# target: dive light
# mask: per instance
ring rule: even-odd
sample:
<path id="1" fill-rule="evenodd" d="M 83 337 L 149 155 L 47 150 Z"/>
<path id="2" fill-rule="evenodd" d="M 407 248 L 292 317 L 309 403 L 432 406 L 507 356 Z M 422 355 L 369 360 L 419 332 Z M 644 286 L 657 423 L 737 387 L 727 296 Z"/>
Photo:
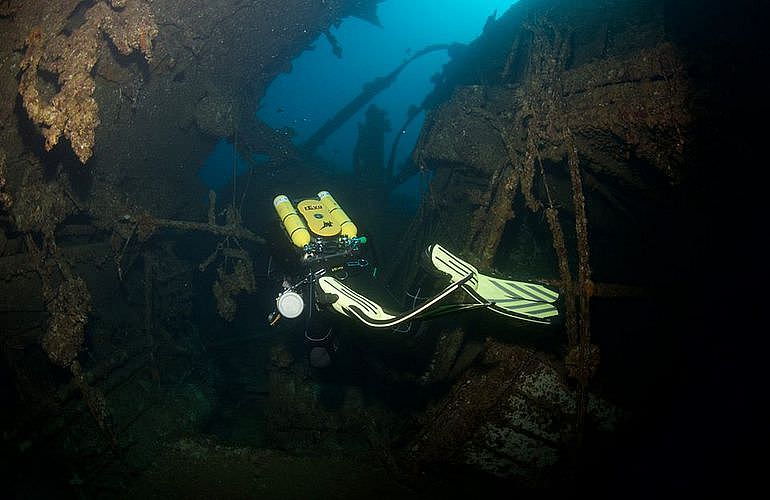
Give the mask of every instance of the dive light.
<path id="1" fill-rule="evenodd" d="M 304 301 L 301 295 L 293 291 L 285 291 L 276 298 L 276 306 L 279 313 L 284 317 L 290 319 L 296 318 L 301 315 L 304 309 Z"/>

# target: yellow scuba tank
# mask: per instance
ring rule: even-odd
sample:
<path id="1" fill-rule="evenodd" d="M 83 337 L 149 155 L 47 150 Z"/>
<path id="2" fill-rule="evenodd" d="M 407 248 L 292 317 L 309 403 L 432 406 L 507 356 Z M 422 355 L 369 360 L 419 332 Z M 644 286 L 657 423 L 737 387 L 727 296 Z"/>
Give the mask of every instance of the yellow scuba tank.
<path id="1" fill-rule="evenodd" d="M 349 218 L 330 194 L 328 191 L 321 191 L 317 195 L 321 203 L 328 212 L 332 220 L 339 226 L 341 235 L 351 238 L 357 237 L 357 228 L 353 222 Z"/>
<path id="2" fill-rule="evenodd" d="M 310 242 L 311 238 L 307 228 L 296 210 L 287 196 L 283 195 L 275 196 L 274 203 L 275 209 L 287 233 L 295 246 L 302 248 Z"/>

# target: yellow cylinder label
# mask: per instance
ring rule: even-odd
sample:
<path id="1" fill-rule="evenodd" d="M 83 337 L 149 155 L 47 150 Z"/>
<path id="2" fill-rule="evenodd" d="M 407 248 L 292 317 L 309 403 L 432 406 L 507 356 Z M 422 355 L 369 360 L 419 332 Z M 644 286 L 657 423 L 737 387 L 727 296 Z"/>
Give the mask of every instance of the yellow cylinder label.
<path id="1" fill-rule="evenodd" d="M 310 235 L 303 221 L 291 203 L 287 196 L 283 195 L 279 195 L 274 200 L 274 207 L 283 225 L 294 245 L 301 248 L 310 243 Z"/>
<path id="2" fill-rule="evenodd" d="M 307 226 L 311 232 L 317 235 L 325 237 L 331 237 L 340 234 L 340 227 L 331 217 L 329 213 L 319 200 L 315 199 L 309 199 L 298 202 L 297 207 L 298 212 L 304 217 Z"/>
<path id="3" fill-rule="evenodd" d="M 328 212 L 331 218 L 339 227 L 342 235 L 352 238 L 357 235 L 357 228 L 347 215 L 328 191 L 322 191 L 318 193 L 318 197 L 324 207 Z"/>

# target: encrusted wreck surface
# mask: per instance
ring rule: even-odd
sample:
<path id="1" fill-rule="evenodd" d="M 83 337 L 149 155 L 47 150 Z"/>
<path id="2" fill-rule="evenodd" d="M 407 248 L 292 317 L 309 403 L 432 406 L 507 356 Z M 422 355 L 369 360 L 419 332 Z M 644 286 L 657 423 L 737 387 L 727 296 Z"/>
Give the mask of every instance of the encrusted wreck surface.
<path id="1" fill-rule="evenodd" d="M 572 211 L 569 187 L 563 168 L 571 148 L 576 148 L 585 187 L 591 198 L 588 208 L 592 224 L 610 228 L 617 221 L 611 212 L 624 213 L 623 192 L 639 193 L 655 204 L 660 187 L 678 183 L 686 173 L 684 151 L 691 129 L 690 87 L 680 51 L 665 37 L 662 5 L 652 2 L 618 2 L 611 8 L 589 4 L 580 8 L 562 8 L 552 14 L 537 2 L 523 2 L 490 28 L 484 36 L 472 45 L 463 59 L 449 64 L 446 73 L 451 83 L 468 81 L 464 71 L 477 58 L 491 83 L 439 87 L 433 99 L 449 98 L 431 113 L 416 152 L 419 167 L 436 171 L 432 190 L 443 195 L 429 198 L 429 209 L 437 230 L 429 237 L 448 238 L 447 229 L 458 225 L 471 228 L 454 241 L 457 249 L 481 255 L 484 265 L 491 266 L 507 224 L 520 210 L 535 211 L 548 204 L 547 197 L 564 210 Z M 646 13 L 633 23 L 621 21 L 642 11 Z M 548 178 L 548 188 L 543 184 L 541 169 Z"/>
<path id="2" fill-rule="evenodd" d="M 92 70 L 98 59 L 102 37 L 107 36 L 121 55 L 128 56 L 135 50 L 141 51 L 149 64 L 152 60 L 152 43 L 159 31 L 149 7 L 141 1 L 127 2 L 98 2 L 84 13 L 84 22 L 74 32 L 46 33 L 39 27 L 35 27 L 27 37 L 24 57 L 20 64 L 22 73 L 19 90 L 27 114 L 34 123 L 41 125 L 46 139 L 45 148 L 48 152 L 55 146 L 62 135 L 68 138 L 77 157 L 84 163 L 92 156 L 95 130 L 100 123 L 97 104 L 93 96 L 96 85 L 92 75 Z M 49 101 L 40 95 L 38 88 L 38 75 L 44 71 L 57 76 L 60 89 Z"/>
<path id="3" fill-rule="evenodd" d="M 417 467 L 431 468 L 439 464 L 468 464 L 498 476 L 512 478 L 529 487 L 542 487 L 559 482 L 556 478 L 570 470 L 568 449 L 575 444 L 577 430 L 575 426 L 577 409 L 575 392 L 565 382 L 565 378 L 557 366 L 530 350 L 487 339 L 484 349 L 475 366 L 462 373 L 447 396 L 427 412 L 424 425 L 408 448 L 407 460 Z M 589 401 L 588 416 L 594 429 L 607 433 L 615 429 L 622 412 L 605 401 L 592 397 Z"/>
<path id="4" fill-rule="evenodd" d="M 63 135 L 69 143 L 54 149 L 56 160 L 72 171 L 83 161 L 87 172 L 72 172 L 79 201 L 100 220 L 115 216 L 138 205 L 158 216 L 200 216 L 199 200 L 204 193 L 196 177 L 198 166 L 218 138 L 232 136 L 237 129 L 243 146 L 257 152 L 281 155 L 273 137 L 264 140 L 262 126 L 252 112 L 268 83 L 280 72 L 290 68 L 290 60 L 330 25 L 367 2 L 293 0 L 289 2 L 247 1 L 146 2 L 142 0 L 111 2 L 105 0 L 94 2 L 71 1 L 41 6 L 36 2 L 9 2 L 8 15 L 0 18 L 4 41 L 0 58 L 4 71 L 0 117 L 2 141 L 13 167 L 8 178 L 10 192 L 22 189 L 28 170 L 38 170 L 33 158 L 23 159 L 23 151 L 40 147 L 33 135 L 23 144 L 19 133 L 41 123 L 46 150 L 56 146 Z M 180 188 L 169 197 L 167 184 Z M 22 109 L 15 108 L 18 93 L 22 96 Z M 16 68 L 22 70 L 21 81 L 15 80 Z"/>
<path id="5" fill-rule="evenodd" d="M 105 239 L 111 232 L 116 268 L 104 272 L 121 274 L 122 255 L 136 230 L 142 242 L 157 226 L 185 230 L 204 227 L 172 223 L 168 219 L 200 220 L 206 214 L 200 201 L 205 192 L 196 172 L 216 140 L 237 135 L 244 151 L 270 153 L 277 162 L 290 151 L 279 135 L 256 120 L 253 109 L 270 81 L 280 72 L 290 68 L 290 61 L 319 34 L 348 13 L 371 13 L 365 5 L 377 2 L 243 1 L 194 2 L 127 0 L 69 1 L 52 3 L 4 1 L 0 27 L 4 41 L 0 53 L 3 76 L 0 80 L 0 144 L 0 189 L 4 212 L 3 246 L 9 256 L 24 249 L 23 233 L 42 233 L 51 249 L 59 226 L 73 216 L 92 227 L 92 233 Z M 211 224 L 203 230 L 254 240 L 248 230 L 237 234 Z"/>
<path id="6" fill-rule="evenodd" d="M 191 432 L 204 425 L 214 400 L 211 360 L 206 360 L 198 326 L 192 323 L 194 281 L 212 265 L 220 280 L 208 274 L 203 288 L 211 305 L 217 297 L 221 317 L 233 319 L 236 293 L 255 291 L 252 257 L 241 245 L 259 245 L 263 240 L 244 226 L 234 201 L 220 208 L 213 197 L 206 217 L 205 190 L 196 173 L 218 139 L 236 139 L 245 156 L 265 152 L 276 165 L 292 156 L 289 138 L 258 121 L 254 111 L 268 84 L 315 38 L 346 15 L 360 15 L 376 23 L 375 1 L 277 1 L 77 0 L 57 2 L 9 0 L 0 2 L 0 243 L 0 351 L 3 357 L 2 396 L 14 411 L 3 413 L 3 460 L 31 447 L 30 459 L 77 461 L 82 454 L 96 457 L 125 452 L 118 448 L 129 441 L 141 441 L 126 457 L 136 466 L 152 455 L 158 432 L 166 434 L 174 427 Z M 211 256 L 180 256 L 179 236 L 186 234 L 214 236 Z M 37 486 L 23 479 L 31 470 L 19 463 L 17 486 L 32 495 Z M 99 491 L 97 459 L 81 470 Z M 81 436 L 73 447 L 70 436 Z"/>
<path id="7" fill-rule="evenodd" d="M 708 289 L 695 244 L 722 219 L 701 209 L 719 193 L 747 213 L 745 200 L 733 200 L 737 176 L 708 162 L 733 165 L 727 152 L 712 159 L 716 143 L 725 140 L 746 165 L 755 161 L 724 128 L 737 114 L 732 74 L 719 79 L 721 62 L 745 63 L 756 48 L 743 39 L 735 51 L 714 39 L 708 59 L 693 48 L 711 39 L 684 24 L 686 3 L 655 0 L 521 0 L 448 63 L 423 107 L 429 113 L 414 155 L 414 170 L 433 173 L 414 222 L 382 266 L 391 290 L 411 289 L 424 245 L 438 241 L 485 271 L 544 281 L 562 292 L 565 324 L 551 330 L 489 319 L 430 323 L 413 337 L 384 340 L 358 332 L 338 356 L 349 363 L 325 378 L 313 370 L 287 335 L 253 334 L 271 300 L 253 296 L 260 287 L 256 258 L 267 257 L 259 217 L 249 217 L 247 196 L 265 198 L 301 177 L 308 182 L 325 174 L 309 170 L 287 131 L 272 130 L 253 111 L 271 80 L 308 44 L 347 14 L 376 23 L 375 0 L 66 0 L 58 2 L 2 0 L 0 8 L 0 391 L 12 411 L 2 412 L 0 454 L 6 456 L 20 496 L 48 495 L 38 477 L 41 465 L 51 465 L 50 483 L 89 496 L 176 490 L 172 476 L 218 496 L 217 484 L 199 479 L 210 459 L 221 478 L 232 477 L 232 495 L 255 495 L 266 486 L 252 474 L 299 473 L 334 492 L 345 484 L 318 477 L 353 470 L 361 484 L 375 480 L 395 496 L 416 493 L 393 482 L 469 470 L 528 489 L 570 484 L 597 459 L 598 449 L 651 400 L 646 394 L 670 389 L 671 372 L 659 367 L 676 361 L 671 333 L 702 310 L 684 302 L 686 276 Z M 219 139 L 234 141 L 246 158 L 261 152 L 269 157 L 267 165 L 254 166 L 224 204 L 211 191 L 208 206 L 196 171 Z M 249 449 L 216 441 L 211 422 L 230 397 L 227 411 L 244 421 Z M 255 448 L 266 444 L 297 453 L 354 451 L 361 461 L 334 457 L 332 466 Z M 713 8 L 703 18 L 713 34 L 721 9 Z M 308 493 L 289 481 L 276 483 L 289 494 Z M 384 167 L 382 138 L 372 149 Z M 120 482 L 148 471 L 137 484 Z M 292 174 L 273 178 L 279 166 Z"/>
<path id="8" fill-rule="evenodd" d="M 720 95 L 714 72 L 705 72 L 695 39 L 685 26 L 687 6 L 670 10 L 663 1 L 573 2 L 523 0 L 494 23 L 489 24 L 483 35 L 446 66 L 435 92 L 426 101 L 430 111 L 414 154 L 415 170 L 434 174 L 415 221 L 402 241 L 400 257 L 388 277 L 392 286 L 407 288 L 418 271 L 417 255 L 434 240 L 448 245 L 483 270 L 544 281 L 561 290 L 565 320 L 561 341 L 537 341 L 512 349 L 494 344 L 476 359 L 481 364 L 460 374 L 445 370 L 443 379 L 452 381 L 452 390 L 436 403 L 430 420 L 410 444 L 411 458 L 418 466 L 445 461 L 472 464 L 483 470 L 516 477 L 531 485 L 564 472 L 565 451 L 590 433 L 596 440 L 615 421 L 616 409 L 590 394 L 592 386 L 613 386 L 611 370 L 603 367 L 604 359 L 621 374 L 621 358 L 665 359 L 667 355 L 639 346 L 635 353 L 620 344 L 643 346 L 665 341 L 682 324 L 676 314 L 692 305 L 665 295 L 650 303 L 631 291 L 624 303 L 622 297 L 636 286 L 681 290 L 683 272 L 676 267 L 690 247 L 692 231 L 683 231 L 687 193 L 706 179 L 722 178 L 722 168 L 703 152 L 715 147 L 698 133 L 717 124 L 703 110 Z M 490 326 L 436 327 L 440 342 L 432 359 L 461 359 L 466 341 Z M 529 340 L 524 326 L 506 331 L 493 323 L 490 330 L 499 338 L 512 335 Z M 671 367 L 667 359 L 652 370 L 641 361 L 637 368 L 663 378 Z M 620 312 L 625 306 L 639 309 L 635 315 L 613 317 L 609 303 Z M 546 396 L 533 388 L 542 383 L 558 389 Z M 619 388 L 612 396 L 630 406 L 628 393 Z M 726 49 L 718 57 L 728 61 L 734 53 Z M 545 352 L 561 360 L 540 361 Z M 636 377 L 625 373 L 628 385 Z"/>

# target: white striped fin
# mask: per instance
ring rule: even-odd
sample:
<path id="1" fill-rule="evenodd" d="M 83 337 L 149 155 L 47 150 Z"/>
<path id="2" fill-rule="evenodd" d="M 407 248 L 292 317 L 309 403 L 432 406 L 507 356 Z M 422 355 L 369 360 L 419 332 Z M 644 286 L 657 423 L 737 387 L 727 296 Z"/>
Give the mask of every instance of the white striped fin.
<path id="1" fill-rule="evenodd" d="M 319 285 L 325 293 L 337 295 L 338 299 L 332 304 L 333 308 L 342 314 L 357 319 L 368 326 L 376 328 L 391 328 L 401 323 L 412 320 L 435 306 L 467 283 L 469 276 L 464 280 L 453 282 L 436 295 L 414 309 L 395 316 L 384 311 L 379 305 L 333 278 L 328 276 L 319 278 Z"/>
<path id="2" fill-rule="evenodd" d="M 340 282 L 339 280 L 329 276 L 322 276 L 318 281 L 320 287 L 325 293 L 335 295 L 339 298 L 331 305 L 335 310 L 344 315 L 350 316 L 351 306 L 355 306 L 369 317 L 377 321 L 383 321 L 391 319 L 395 317 L 387 312 L 378 304 Z"/>
<path id="3" fill-rule="evenodd" d="M 553 303 L 558 300 L 559 294 L 541 285 L 532 283 L 493 278 L 485 275 L 478 275 L 479 283 L 475 290 L 490 301 L 497 301 L 505 299 L 515 298 L 538 302 Z"/>
<path id="4" fill-rule="evenodd" d="M 490 309 L 498 313 L 532 321 L 549 323 L 549 319 L 559 315 L 558 310 L 553 304 L 559 299 L 559 293 L 540 284 L 495 278 L 479 273 L 475 267 L 459 258 L 436 243 L 430 250 L 432 264 L 438 270 L 449 275 L 451 281 L 455 282 L 467 276 L 468 271 L 474 273 L 474 277 L 462 286 L 473 296 L 478 296 L 478 300 L 494 303 Z"/>
<path id="5" fill-rule="evenodd" d="M 468 263 L 452 254 L 438 244 L 434 244 L 431 250 L 431 259 L 432 263 L 436 269 L 449 275 L 452 282 L 458 281 L 464 278 L 471 272 L 474 276 L 463 286 L 476 289 L 478 282 L 477 275 L 479 274 L 477 269 Z"/>

